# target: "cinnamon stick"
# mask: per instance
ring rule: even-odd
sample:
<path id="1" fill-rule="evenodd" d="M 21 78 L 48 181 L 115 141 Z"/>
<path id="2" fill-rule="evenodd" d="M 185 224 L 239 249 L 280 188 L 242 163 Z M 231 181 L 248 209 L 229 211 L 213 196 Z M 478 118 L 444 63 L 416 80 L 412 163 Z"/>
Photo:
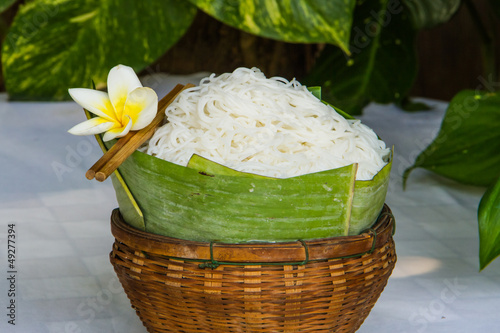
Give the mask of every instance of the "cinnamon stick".
<path id="1" fill-rule="evenodd" d="M 96 172 L 98 172 L 109 160 L 116 152 L 118 150 L 122 148 L 130 139 L 135 133 L 130 131 L 127 135 L 117 141 L 99 160 L 87 171 L 85 175 L 87 179 L 92 180 L 95 176 Z"/>
<path id="2" fill-rule="evenodd" d="M 121 138 L 86 172 L 86 178 L 90 180 L 94 178 L 96 173 L 100 171 L 118 151 L 137 133 L 135 132 L 128 132 L 127 135 Z M 174 97 L 175 97 L 177 93 L 181 91 L 183 87 L 182 85 L 178 85 L 173 88 L 171 92 L 162 98 L 158 103 L 158 108 L 157 115 L 163 112 L 161 110 L 165 108 L 164 105 Z"/>
<path id="3" fill-rule="evenodd" d="M 105 180 L 113 172 L 138 148 L 153 135 L 155 128 L 162 124 L 165 116 L 164 111 L 167 107 L 177 96 L 181 91 L 194 86 L 193 84 L 181 85 L 179 84 L 163 98 L 158 102 L 158 111 L 156 116 L 150 124 L 144 128 L 136 132 L 130 132 L 125 136 L 117 141 L 86 173 L 86 178 L 91 179 L 94 177 L 101 182 Z"/>

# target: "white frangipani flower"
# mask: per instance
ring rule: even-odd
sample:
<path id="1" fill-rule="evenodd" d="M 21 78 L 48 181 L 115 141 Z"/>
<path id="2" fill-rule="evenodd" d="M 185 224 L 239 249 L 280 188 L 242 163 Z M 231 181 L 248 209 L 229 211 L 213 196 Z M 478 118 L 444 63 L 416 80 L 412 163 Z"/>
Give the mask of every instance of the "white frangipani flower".
<path id="1" fill-rule="evenodd" d="M 69 89 L 69 93 L 73 100 L 85 109 L 97 116 L 81 123 L 71 128 L 68 132 L 75 135 L 92 135 L 106 132 L 103 137 L 103 141 L 108 141 L 117 138 L 125 136 L 130 130 L 134 131 L 139 130 L 147 126 L 155 117 L 157 112 L 158 98 L 156 93 L 151 88 L 143 87 L 137 76 L 132 68 L 124 65 L 118 65 L 110 70 L 107 81 L 108 93 L 103 92 L 91 89 L 79 88 Z"/>

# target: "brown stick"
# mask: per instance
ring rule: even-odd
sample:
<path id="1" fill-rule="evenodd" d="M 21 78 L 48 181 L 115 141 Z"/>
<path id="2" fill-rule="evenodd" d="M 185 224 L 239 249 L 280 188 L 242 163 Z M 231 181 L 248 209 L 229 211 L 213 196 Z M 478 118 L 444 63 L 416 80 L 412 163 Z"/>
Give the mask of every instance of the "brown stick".
<path id="1" fill-rule="evenodd" d="M 120 139 L 101 157 L 85 174 L 86 178 L 90 180 L 94 178 L 96 173 L 97 172 L 103 167 L 116 152 L 116 151 L 121 149 L 130 139 L 135 133 L 133 132 L 129 132 L 126 136 Z"/>
<path id="2" fill-rule="evenodd" d="M 128 134 L 120 139 L 86 172 L 86 178 L 90 180 L 94 178 L 96 173 L 102 169 L 116 153 L 118 151 L 137 133 L 135 132 L 129 132 Z M 171 92 L 162 98 L 158 103 L 158 107 L 157 116 L 162 113 L 166 103 L 170 101 L 176 94 L 182 90 L 183 86 L 182 85 L 178 85 L 173 88 Z"/>
<path id="3" fill-rule="evenodd" d="M 96 173 L 107 163 L 108 163 L 112 156 L 126 144 L 136 132 L 135 131 L 127 133 L 127 135 L 120 139 L 86 172 L 86 178 L 90 180 L 94 178 Z M 163 111 L 171 100 L 174 93 L 176 94 L 182 90 L 184 86 L 180 85 L 180 84 L 173 88 L 171 92 L 163 97 L 158 103 L 158 110 Z"/>
<path id="4" fill-rule="evenodd" d="M 139 131 L 130 133 L 117 141 L 94 165 L 86 173 L 87 178 L 94 176 L 98 181 L 102 182 L 113 172 L 138 148 L 153 135 L 154 131 L 163 121 L 165 116 L 164 111 L 169 104 L 176 98 L 181 91 L 194 86 L 195 85 L 189 84 L 183 86 L 179 84 L 163 98 L 159 102 L 157 115 L 149 125 Z"/>

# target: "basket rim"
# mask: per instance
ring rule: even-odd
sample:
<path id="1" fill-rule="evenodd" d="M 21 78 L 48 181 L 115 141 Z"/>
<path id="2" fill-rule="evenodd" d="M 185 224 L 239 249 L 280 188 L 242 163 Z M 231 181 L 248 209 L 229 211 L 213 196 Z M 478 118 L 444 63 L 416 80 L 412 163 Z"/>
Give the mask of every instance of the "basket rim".
<path id="1" fill-rule="evenodd" d="M 118 208 L 114 209 L 111 215 L 111 231 L 116 240 L 137 249 L 150 253 L 182 259 L 206 261 L 215 260 L 225 262 L 246 263 L 277 262 L 293 262 L 312 261 L 360 256 L 386 244 L 392 237 L 395 222 L 390 208 L 385 204 L 374 226 L 359 235 L 326 238 L 303 241 L 299 240 L 292 242 L 279 242 L 271 243 L 267 242 L 235 243 L 204 242 L 179 239 L 151 233 L 136 229 L 125 222 Z"/>

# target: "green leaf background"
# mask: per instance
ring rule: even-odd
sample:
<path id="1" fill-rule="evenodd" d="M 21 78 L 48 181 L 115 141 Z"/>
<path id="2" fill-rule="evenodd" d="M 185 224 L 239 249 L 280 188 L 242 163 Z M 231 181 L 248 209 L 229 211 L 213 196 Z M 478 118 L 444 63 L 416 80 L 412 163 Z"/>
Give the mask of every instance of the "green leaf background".
<path id="1" fill-rule="evenodd" d="M 387 0 L 376 2 L 379 7 L 374 10 L 372 1 L 362 1 L 355 11 L 350 47 L 352 56 L 348 57 L 338 48 L 328 45 L 323 52 L 315 67 L 305 81 L 306 85 L 323 82 L 323 99 L 351 114 L 361 114 L 362 110 L 369 102 L 374 101 L 379 103 L 400 102 L 407 94 L 413 83 L 417 70 L 415 50 L 415 32 L 410 21 L 401 4 L 395 6 Z"/>
<path id="2" fill-rule="evenodd" d="M 434 140 L 417 158 L 414 165 L 405 171 L 404 176 L 405 181 L 412 170 L 418 167 L 427 169 L 444 176 L 466 184 L 482 186 L 490 186 L 500 175 L 500 131 L 497 127 L 500 123 L 500 94 L 494 93 L 467 90 L 461 92 L 454 97 L 450 103 L 437 136 Z"/>
<path id="3" fill-rule="evenodd" d="M 2 59 L 4 71 L 5 83 L 11 99 L 24 100 L 45 100 L 49 99 L 62 100 L 67 99 L 67 89 L 73 87 L 91 87 L 92 79 L 98 87 L 105 84 L 109 69 L 118 64 L 123 63 L 132 67 L 138 72 L 142 70 L 158 58 L 182 36 L 190 25 L 197 9 L 188 2 L 172 0 L 157 1 L 149 0 L 142 1 L 126 0 L 34 0 L 22 6 L 15 19 L 3 44 Z"/>
<path id="4" fill-rule="evenodd" d="M 243 0 L 239 1 L 229 0 L 189 0 L 200 9 L 228 25 L 259 36 L 295 43 L 327 43 L 336 45 L 348 53 L 348 45 L 352 14 L 356 0 L 331 0 L 327 1 L 319 0 Z"/>

